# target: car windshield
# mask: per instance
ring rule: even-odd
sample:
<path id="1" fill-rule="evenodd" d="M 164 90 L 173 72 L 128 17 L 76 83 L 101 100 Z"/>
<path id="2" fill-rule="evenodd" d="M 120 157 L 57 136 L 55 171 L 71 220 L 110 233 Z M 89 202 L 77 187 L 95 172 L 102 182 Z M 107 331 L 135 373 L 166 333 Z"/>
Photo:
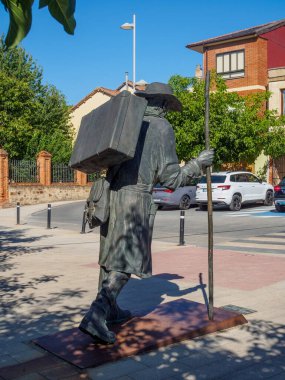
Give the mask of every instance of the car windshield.
<path id="1" fill-rule="evenodd" d="M 226 179 L 226 175 L 211 175 L 211 182 L 214 183 L 224 183 Z M 200 183 L 205 183 L 207 182 L 206 177 L 207 176 L 202 176 L 200 180 Z"/>

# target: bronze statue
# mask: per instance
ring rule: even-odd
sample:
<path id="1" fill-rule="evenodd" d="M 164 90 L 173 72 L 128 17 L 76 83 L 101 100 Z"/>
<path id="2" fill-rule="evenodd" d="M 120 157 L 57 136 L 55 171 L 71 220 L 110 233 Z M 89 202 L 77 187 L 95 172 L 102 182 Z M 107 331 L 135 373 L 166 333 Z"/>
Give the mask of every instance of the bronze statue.
<path id="1" fill-rule="evenodd" d="M 186 185 L 193 176 L 199 176 L 202 168 L 212 164 L 214 154 L 212 150 L 203 151 L 199 156 L 180 167 L 176 153 L 174 132 L 170 124 L 164 117 L 167 111 L 181 111 L 181 103 L 173 94 L 169 85 L 156 82 L 148 84 L 145 91 L 136 92 L 137 96 L 143 97 L 148 101 L 138 141 L 134 158 L 123 163 L 118 167 L 110 168 L 108 174 L 112 179 L 110 185 L 110 213 L 109 220 L 101 226 L 100 251 L 99 259 L 100 269 L 100 275 L 97 298 L 92 302 L 89 310 L 84 317 L 79 326 L 80 330 L 107 343 L 115 343 L 115 333 L 108 329 L 109 324 L 121 322 L 130 318 L 132 314 L 128 311 L 120 309 L 116 301 L 118 295 L 132 274 L 143 278 L 151 276 L 152 272 L 151 244 L 153 227 L 157 206 L 153 203 L 152 194 L 153 186 L 157 183 L 171 189 Z"/>

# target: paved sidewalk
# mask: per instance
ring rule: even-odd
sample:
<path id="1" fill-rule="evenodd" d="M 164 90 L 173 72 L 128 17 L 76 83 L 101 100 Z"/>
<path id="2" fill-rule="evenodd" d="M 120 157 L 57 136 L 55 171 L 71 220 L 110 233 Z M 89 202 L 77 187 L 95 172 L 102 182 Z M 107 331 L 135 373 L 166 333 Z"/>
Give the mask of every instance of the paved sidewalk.
<path id="1" fill-rule="evenodd" d="M 80 234 L 73 231 L 43 228 L 27 224 L 27 218 L 33 212 L 44 209 L 47 205 L 21 206 L 21 225 L 16 225 L 16 209 L 0 209 L 1 252 L 0 261 L 1 279 L 0 298 L 0 379 L 34 380 L 117 379 L 231 379 L 285 379 L 285 303 L 284 299 L 285 281 L 285 255 L 274 256 L 219 250 L 214 249 L 215 282 L 214 297 L 216 307 L 232 304 L 256 311 L 247 315 L 248 324 L 177 344 L 145 354 L 86 370 L 80 370 L 48 353 L 31 343 L 32 339 L 76 326 L 96 293 L 99 270 L 97 263 L 99 247 L 99 235 L 95 233 Z M 132 310 L 146 309 L 153 310 L 158 304 L 182 297 L 191 300 L 204 303 L 205 293 L 203 284 L 207 284 L 207 249 L 189 246 L 179 247 L 173 243 L 155 241 L 153 245 L 153 262 L 154 276 L 146 281 L 134 277 L 125 287 L 119 299 L 121 305 Z"/>

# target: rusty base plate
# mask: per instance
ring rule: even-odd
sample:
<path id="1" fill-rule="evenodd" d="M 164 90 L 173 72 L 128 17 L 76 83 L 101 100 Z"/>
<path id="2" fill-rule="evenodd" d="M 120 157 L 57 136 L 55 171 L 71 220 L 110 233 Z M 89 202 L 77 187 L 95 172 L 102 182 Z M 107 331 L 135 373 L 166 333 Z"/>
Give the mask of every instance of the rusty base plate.
<path id="1" fill-rule="evenodd" d="M 207 309 L 205 305 L 183 299 L 179 299 L 171 302 L 160 304 L 155 310 L 144 316 L 140 317 L 135 317 L 121 325 L 116 325 L 111 328 L 117 335 L 117 340 L 115 344 L 111 345 L 104 345 L 96 343 L 87 335 L 83 333 L 77 328 L 70 329 L 51 335 L 41 337 L 33 341 L 36 344 L 66 361 L 80 368 L 94 367 L 104 363 L 118 360 L 124 357 L 130 356 L 157 348 L 169 345 L 183 340 L 190 339 L 210 333 L 243 324 L 247 322 L 243 315 L 214 307 L 214 321 L 209 321 L 207 313 Z"/>

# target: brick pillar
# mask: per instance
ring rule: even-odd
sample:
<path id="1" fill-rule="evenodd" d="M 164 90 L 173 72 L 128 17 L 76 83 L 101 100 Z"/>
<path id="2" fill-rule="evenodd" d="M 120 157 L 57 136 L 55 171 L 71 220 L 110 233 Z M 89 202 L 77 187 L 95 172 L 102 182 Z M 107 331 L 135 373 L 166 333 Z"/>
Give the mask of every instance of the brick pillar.
<path id="1" fill-rule="evenodd" d="M 87 174 L 83 173 L 84 172 L 78 171 L 76 169 L 75 174 L 75 183 L 78 185 L 85 186 L 87 183 Z"/>
<path id="2" fill-rule="evenodd" d="M 46 151 L 42 151 L 38 153 L 37 158 L 37 164 L 39 172 L 39 184 L 47 186 L 51 185 L 51 159 L 52 155 Z"/>
<path id="3" fill-rule="evenodd" d="M 8 185 L 9 179 L 8 158 L 8 154 L 4 149 L 0 148 L 0 205 L 3 205 L 9 201 Z"/>

